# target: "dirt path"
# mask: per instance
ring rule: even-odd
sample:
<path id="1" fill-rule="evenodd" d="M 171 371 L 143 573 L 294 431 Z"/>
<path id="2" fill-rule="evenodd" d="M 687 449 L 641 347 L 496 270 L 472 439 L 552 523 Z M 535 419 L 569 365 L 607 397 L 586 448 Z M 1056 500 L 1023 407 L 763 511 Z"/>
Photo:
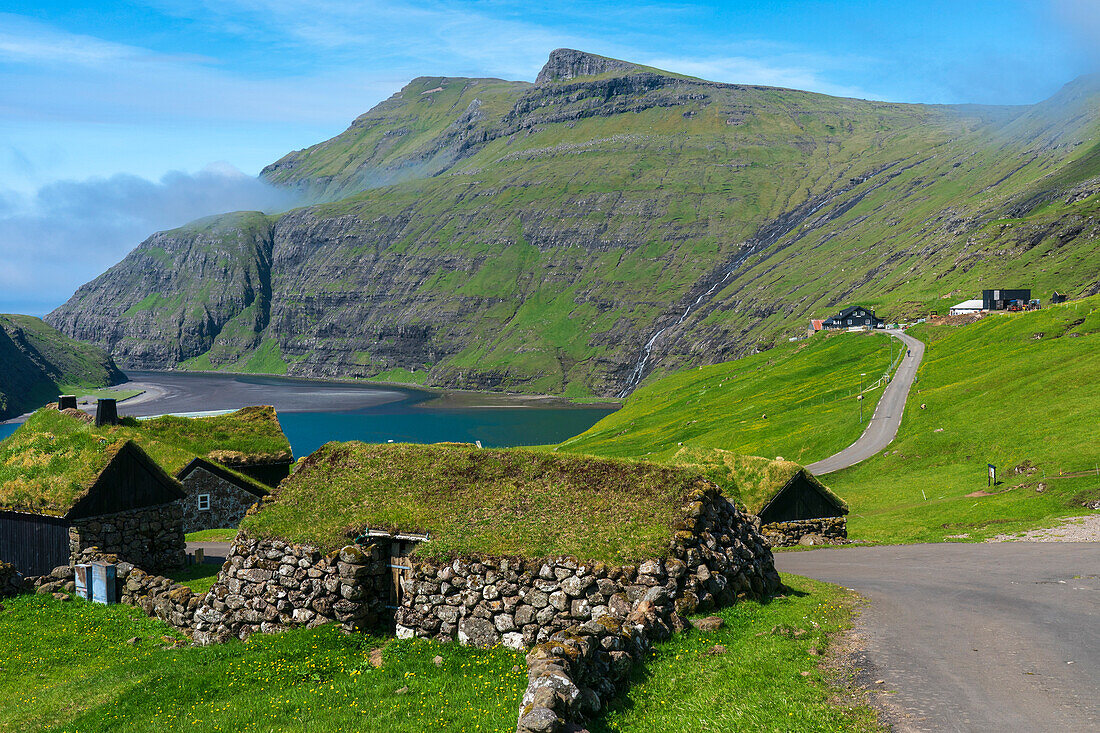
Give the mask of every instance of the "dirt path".
<path id="1" fill-rule="evenodd" d="M 1057 527 L 1033 530 L 1013 535 L 998 535 L 988 540 L 988 542 L 1100 542 L 1100 514 L 1094 514 L 1070 518 Z"/>
<path id="2" fill-rule="evenodd" d="M 859 661 L 864 669 L 860 679 L 889 712 L 898 731 L 1100 731 L 1100 543 L 1021 543 L 888 546 L 776 553 L 776 567 L 783 573 L 793 573 L 845 585 L 870 599 L 855 629 L 865 645 Z"/>
<path id="3" fill-rule="evenodd" d="M 840 452 L 805 467 L 816 475 L 823 475 L 843 469 L 867 459 L 886 448 L 895 438 L 903 415 L 907 397 L 916 375 L 926 347 L 922 342 L 897 330 L 888 330 L 890 335 L 900 340 L 909 350 L 902 360 L 893 378 L 886 388 L 863 434 L 851 445 Z"/>

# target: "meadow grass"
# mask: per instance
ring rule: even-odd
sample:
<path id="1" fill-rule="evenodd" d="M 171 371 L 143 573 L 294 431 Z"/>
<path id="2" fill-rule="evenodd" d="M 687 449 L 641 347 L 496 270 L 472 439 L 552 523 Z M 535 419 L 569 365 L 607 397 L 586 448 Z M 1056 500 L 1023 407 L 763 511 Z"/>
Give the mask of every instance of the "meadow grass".
<path id="1" fill-rule="evenodd" d="M 902 348 L 898 342 L 883 333 L 826 333 L 731 362 L 677 372 L 647 385 L 633 393 L 620 410 L 604 418 L 587 431 L 560 444 L 556 450 L 610 456 L 670 460 L 682 447 L 719 449 L 772 458 L 779 456 L 804 464 L 826 457 L 852 443 L 867 425 L 860 422 L 856 397 L 862 384 L 869 385 L 885 371 Z M 883 390 L 878 388 L 865 394 L 864 417 L 868 420 Z"/>
<path id="2" fill-rule="evenodd" d="M 1033 312 L 992 314 L 968 326 L 922 325 L 911 332 L 929 345 L 895 442 L 882 454 L 826 478 L 830 486 L 850 503 L 849 535 L 876 542 L 919 542 L 958 539 L 978 540 L 997 534 L 1056 524 L 1060 518 L 1088 513 L 1081 503 L 1100 498 L 1100 419 L 1100 295 Z M 998 466 L 998 486 L 988 487 L 987 464 Z"/>
<path id="3" fill-rule="evenodd" d="M 216 528 L 187 533 L 184 538 L 188 542 L 231 542 L 235 537 L 238 530 L 234 528 Z"/>
<path id="4" fill-rule="evenodd" d="M 513 731 L 526 676 L 523 654 L 500 647 L 484 650 L 424 640 L 396 640 L 376 635 L 345 634 L 334 625 L 267 635 L 206 647 L 173 646 L 185 638 L 167 625 L 128 606 L 104 606 L 80 600 L 61 602 L 49 596 L 26 595 L 6 600 L 0 618 L 0 730 L 160 733 L 179 731 L 370 731 L 380 733 L 422 733 L 426 731 Z M 877 731 L 871 709 L 846 702 L 837 687 L 843 680 L 817 666 L 833 635 L 851 624 L 852 596 L 838 587 L 794 576 L 783 576 L 789 592 L 765 602 L 746 601 L 717 613 L 727 625 L 714 633 L 692 631 L 656 645 L 650 658 L 636 671 L 631 686 L 589 725 L 592 732 L 738 730 Z M 371 649 L 383 647 L 384 666 L 376 670 L 367 660 Z M 717 643 L 727 648 L 724 654 L 707 653 Z"/>
<path id="5" fill-rule="evenodd" d="M 432 730 L 512 732 L 526 676 L 522 653 L 502 648 L 483 650 L 422 640 L 391 640 L 380 636 L 345 634 L 335 625 L 251 637 L 248 641 L 205 647 L 164 648 L 181 636 L 163 623 L 127 606 L 106 607 L 79 600 L 61 603 L 50 597 L 28 595 L 6 600 L 0 620 L 0 730 L 160 733 L 171 731 L 376 731 L 380 733 L 421 733 Z M 367 662 L 370 649 L 384 646 L 384 666 L 377 670 Z M 431 661 L 438 655 L 443 661 L 439 667 Z"/>
<path id="6" fill-rule="evenodd" d="M 802 731 L 828 733 L 840 731 L 882 731 L 875 712 L 868 705 L 848 699 L 842 689 L 845 682 L 839 671 L 818 666 L 833 644 L 836 634 L 851 627 L 854 595 L 836 586 L 797 576 L 783 575 L 786 594 L 764 601 L 745 601 L 714 613 L 726 622 L 717 632 L 690 631 L 657 644 L 645 665 L 634 674 L 632 684 L 590 728 L 594 733 L 631 732 L 694 733 L 698 731 Z M 714 654 L 716 644 L 725 648 L 724 653 Z"/>

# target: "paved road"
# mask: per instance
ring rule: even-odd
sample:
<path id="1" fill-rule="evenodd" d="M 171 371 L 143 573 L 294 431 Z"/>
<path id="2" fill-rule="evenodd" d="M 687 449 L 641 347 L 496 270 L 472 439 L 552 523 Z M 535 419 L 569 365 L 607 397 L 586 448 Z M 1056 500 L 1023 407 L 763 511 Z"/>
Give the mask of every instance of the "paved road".
<path id="1" fill-rule="evenodd" d="M 853 588 L 871 600 L 856 627 L 865 641 L 865 684 L 889 694 L 882 698 L 905 711 L 896 728 L 905 731 L 1100 731 L 1100 543 L 1018 543 L 891 546 L 776 553 L 776 565 L 781 572 L 804 575 Z"/>
<path id="2" fill-rule="evenodd" d="M 821 475 L 837 471 L 863 461 L 883 450 L 894 440 L 902 418 L 907 397 L 924 353 L 924 343 L 897 330 L 888 330 L 889 334 L 902 341 L 908 349 L 908 353 L 902 360 L 892 380 L 887 386 L 865 431 L 855 443 L 840 452 L 806 467 L 812 474 Z"/>
<path id="3" fill-rule="evenodd" d="M 197 549 L 202 549 L 204 554 L 204 563 L 223 564 L 228 555 L 233 543 L 229 542 L 199 541 L 197 542 L 186 542 L 186 549 L 188 553 L 192 553 Z"/>

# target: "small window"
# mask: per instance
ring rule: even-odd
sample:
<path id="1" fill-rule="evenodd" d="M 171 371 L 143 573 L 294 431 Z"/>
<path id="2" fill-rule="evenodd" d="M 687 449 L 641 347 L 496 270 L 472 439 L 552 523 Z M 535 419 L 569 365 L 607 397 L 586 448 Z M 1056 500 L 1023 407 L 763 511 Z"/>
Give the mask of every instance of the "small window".
<path id="1" fill-rule="evenodd" d="M 210 510 L 210 494 L 199 494 L 197 498 L 198 502 L 198 510 L 201 511 Z"/>

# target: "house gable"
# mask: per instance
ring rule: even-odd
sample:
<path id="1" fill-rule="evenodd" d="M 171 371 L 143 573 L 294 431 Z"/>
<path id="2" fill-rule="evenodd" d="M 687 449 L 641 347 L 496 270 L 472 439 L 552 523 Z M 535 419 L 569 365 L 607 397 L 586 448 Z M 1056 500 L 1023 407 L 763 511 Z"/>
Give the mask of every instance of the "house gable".
<path id="1" fill-rule="evenodd" d="M 848 513 L 847 507 L 827 491 L 822 489 L 816 480 L 811 480 L 803 469 L 794 474 L 760 511 L 759 515 L 762 523 L 779 522 L 844 516 Z"/>
<path id="2" fill-rule="evenodd" d="M 181 499 L 185 496 L 178 483 L 170 477 L 133 441 L 127 441 L 117 452 L 86 493 L 77 500 L 65 516 L 68 520 L 127 511 L 165 504 Z"/>

